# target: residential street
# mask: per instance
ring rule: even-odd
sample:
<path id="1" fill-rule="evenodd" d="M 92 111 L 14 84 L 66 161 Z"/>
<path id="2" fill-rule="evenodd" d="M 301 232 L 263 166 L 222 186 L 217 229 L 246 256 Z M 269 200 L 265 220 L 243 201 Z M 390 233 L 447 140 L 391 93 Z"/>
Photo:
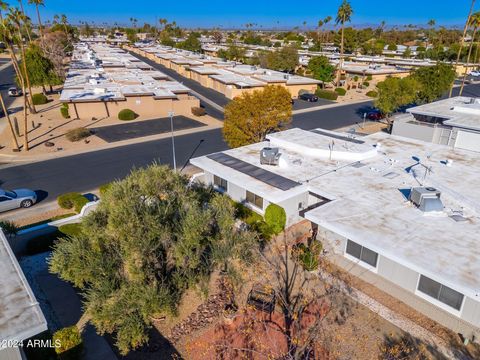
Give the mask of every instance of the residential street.
<path id="1" fill-rule="evenodd" d="M 171 139 L 162 139 L 99 151 L 0 169 L 0 186 L 7 188 L 28 188 L 45 191 L 48 195 L 44 201 L 52 201 L 60 194 L 71 191 L 85 192 L 94 189 L 103 184 L 117 178 L 121 178 L 128 174 L 132 168 L 145 166 L 155 161 L 164 164 L 172 164 Z M 362 122 L 362 115 L 372 106 L 372 102 L 340 106 L 294 115 L 291 126 L 305 129 L 322 128 L 330 130 L 352 126 Z M 175 137 L 177 166 L 182 167 L 195 149 L 200 144 L 194 156 L 198 156 L 226 149 L 220 129 L 216 129 Z M 172 71 L 158 68 L 179 80 L 183 80 L 186 85 L 191 87 L 215 103 L 225 104 L 225 98 L 220 94 L 212 90 L 204 88 L 196 83 L 192 84 Z M 13 82 L 13 70 L 11 66 L 0 72 L 2 90 Z M 480 96 L 480 85 L 468 85 L 464 91 L 464 96 Z M 216 117 L 223 116 L 220 112 L 206 105 L 211 115 L 214 111 Z M 455 88 L 456 95 L 460 88 Z"/>

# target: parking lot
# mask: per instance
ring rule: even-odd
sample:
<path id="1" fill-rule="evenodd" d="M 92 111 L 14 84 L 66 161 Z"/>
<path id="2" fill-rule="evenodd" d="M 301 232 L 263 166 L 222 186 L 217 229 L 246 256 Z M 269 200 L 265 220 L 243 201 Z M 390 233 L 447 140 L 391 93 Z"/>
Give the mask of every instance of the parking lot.
<path id="1" fill-rule="evenodd" d="M 158 118 L 160 119 L 145 120 L 117 125 L 113 125 L 95 128 L 94 131 L 95 135 L 108 142 L 109 143 L 153 135 L 165 133 L 171 130 L 170 118 Z M 181 116 L 177 116 L 173 118 L 173 123 L 174 131 L 182 130 L 201 127 L 206 125 L 200 122 Z"/>

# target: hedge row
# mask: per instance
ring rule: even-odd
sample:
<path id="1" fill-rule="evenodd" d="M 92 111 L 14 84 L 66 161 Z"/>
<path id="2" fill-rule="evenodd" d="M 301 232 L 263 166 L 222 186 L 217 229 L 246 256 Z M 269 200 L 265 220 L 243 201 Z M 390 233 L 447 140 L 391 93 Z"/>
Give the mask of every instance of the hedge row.
<path id="1" fill-rule="evenodd" d="M 345 96 L 347 91 L 343 88 L 339 87 L 340 88 L 336 88 L 335 91 L 339 96 Z"/>
<path id="2" fill-rule="evenodd" d="M 372 91 L 369 91 L 365 94 L 370 97 L 375 98 L 379 95 L 378 94 L 376 91 L 370 90 Z"/>
<path id="3" fill-rule="evenodd" d="M 326 99 L 329 100 L 333 100 L 333 101 L 337 100 L 338 96 L 338 93 L 331 91 L 321 89 L 317 89 L 316 93 L 315 94 L 320 98 Z"/>

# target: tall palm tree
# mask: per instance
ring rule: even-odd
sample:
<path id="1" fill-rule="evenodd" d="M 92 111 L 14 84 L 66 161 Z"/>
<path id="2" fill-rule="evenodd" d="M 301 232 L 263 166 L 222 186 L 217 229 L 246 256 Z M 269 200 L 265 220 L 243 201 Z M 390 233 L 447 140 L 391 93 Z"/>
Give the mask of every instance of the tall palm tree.
<path id="1" fill-rule="evenodd" d="M 336 25 L 341 24 L 341 47 L 340 56 L 339 67 L 337 75 L 337 85 L 340 79 L 340 74 L 343 67 L 344 45 L 344 33 L 345 23 L 351 21 L 351 17 L 353 13 L 352 7 L 348 0 L 343 0 L 337 12 L 336 21 Z"/>
<path id="2" fill-rule="evenodd" d="M 325 28 L 332 19 L 332 17 L 331 16 L 327 16 L 323 21 Z M 327 42 L 329 41 L 329 37 L 328 28 L 327 31 L 325 41 Z"/>
<path id="3" fill-rule="evenodd" d="M 0 0 L 0 21 L 4 20 L 3 19 L 2 11 L 3 11 L 7 10 L 8 6 L 8 5 L 4 0 Z"/>
<path id="4" fill-rule="evenodd" d="M 12 23 L 11 16 L 15 9 L 10 8 L 8 13 L 7 18 L 2 21 L 0 31 L 0 38 L 6 45 L 12 61 L 13 66 L 23 93 L 23 98 L 24 104 L 23 108 L 24 122 L 24 149 L 28 152 L 28 128 L 27 99 L 27 95 L 24 76 L 23 76 L 18 60 L 17 60 L 14 48 L 15 43 L 22 42 L 21 37 L 18 41 L 18 35 L 16 35 L 16 26 Z"/>
<path id="5" fill-rule="evenodd" d="M 468 72 L 468 65 L 470 61 L 471 56 L 473 47 L 473 45 L 475 42 L 475 37 L 480 26 L 480 12 L 475 12 L 477 13 L 473 13 L 470 17 L 469 25 L 473 30 L 472 36 L 469 48 L 464 74 L 462 81 L 461 87 L 459 92 L 459 96 L 461 96 L 463 92 L 464 87 Z"/>
<path id="6" fill-rule="evenodd" d="M 62 14 L 60 20 L 60 21 L 64 28 L 65 32 L 65 34 L 67 37 L 67 39 L 69 35 L 68 30 L 68 26 L 67 28 L 68 22 L 67 18 L 65 14 Z"/>
<path id="7" fill-rule="evenodd" d="M 322 26 L 323 28 L 324 22 L 323 20 L 319 20 L 318 22 L 317 31 L 317 41 L 319 45 L 319 49 L 321 50 L 321 46 L 320 33 Z"/>
<path id="8" fill-rule="evenodd" d="M 17 9 L 10 8 L 8 16 L 9 20 L 15 25 L 17 32 L 18 41 L 18 45 L 20 49 L 22 57 L 23 73 L 26 81 L 26 85 L 27 85 L 30 98 L 30 110 L 32 113 L 36 113 L 36 109 L 33 103 L 33 93 L 31 89 L 30 79 L 28 74 L 25 60 L 26 58 L 25 48 L 23 42 L 23 38 L 21 32 L 22 26 L 27 20 L 27 18 L 24 13 L 23 13 Z"/>
<path id="9" fill-rule="evenodd" d="M 31 4 L 35 4 L 38 21 L 39 29 L 40 34 L 43 39 L 43 30 L 40 16 L 39 7 L 40 6 L 44 6 L 44 1 L 42 0 L 28 0 L 28 3 Z"/>
<path id="10" fill-rule="evenodd" d="M 458 66 L 463 48 L 466 35 L 469 27 L 471 14 L 472 15 L 476 0 L 472 0 L 470 9 L 464 28 L 463 35 L 461 39 L 460 46 L 457 55 L 455 66 L 455 72 Z M 452 95 L 453 91 L 453 82 L 450 88 L 449 97 L 449 99 Z"/>
<path id="11" fill-rule="evenodd" d="M 0 103 L 1 107 L 3 110 L 8 123 L 11 134 L 12 140 L 12 149 L 13 151 L 17 151 L 19 150 L 19 146 L 18 143 L 10 117 L 8 113 L 8 109 L 6 108 L 1 92 L 0 94 Z"/>

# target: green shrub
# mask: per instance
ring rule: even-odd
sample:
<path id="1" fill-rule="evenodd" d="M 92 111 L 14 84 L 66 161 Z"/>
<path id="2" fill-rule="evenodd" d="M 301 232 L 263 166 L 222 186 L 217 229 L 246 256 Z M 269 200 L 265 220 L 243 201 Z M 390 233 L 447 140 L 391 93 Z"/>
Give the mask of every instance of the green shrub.
<path id="1" fill-rule="evenodd" d="M 321 89 L 317 89 L 316 93 L 315 94 L 320 98 L 326 99 L 329 100 L 333 100 L 333 101 L 337 100 L 338 96 L 338 93 L 331 91 Z"/>
<path id="2" fill-rule="evenodd" d="M 60 207 L 64 209 L 71 209 L 73 208 L 79 214 L 84 205 L 88 203 L 89 201 L 86 197 L 79 193 L 73 192 L 70 193 L 68 193 L 61 195 L 57 198 L 57 202 Z"/>
<path id="3" fill-rule="evenodd" d="M 82 350 L 82 339 L 79 330 L 75 325 L 58 330 L 58 331 L 53 334 L 53 338 L 54 344 L 57 340 L 61 345 L 55 348 L 56 353 L 59 355 L 60 359 L 80 359 L 81 354 Z"/>
<path id="4" fill-rule="evenodd" d="M 234 206 L 236 210 L 236 217 L 242 220 L 247 224 L 249 228 L 258 233 L 261 238 L 265 241 L 269 241 L 274 234 L 272 229 L 265 221 L 263 217 L 249 208 L 242 204 L 234 201 Z"/>
<path id="5" fill-rule="evenodd" d="M 69 108 L 67 103 L 65 103 L 61 106 L 60 110 L 62 117 L 66 119 L 70 118 L 69 112 Z"/>
<path id="6" fill-rule="evenodd" d="M 75 236 L 80 234 L 81 230 L 81 224 L 79 223 L 70 223 L 72 224 L 67 224 L 63 225 L 58 228 L 60 232 L 61 233 L 68 236 Z"/>
<path id="7" fill-rule="evenodd" d="M 364 87 L 368 87 L 370 84 L 370 82 L 366 81 L 364 81 L 363 84 Z"/>
<path id="8" fill-rule="evenodd" d="M 359 78 L 356 74 L 353 78 L 354 82 L 358 82 L 359 80 Z"/>
<path id="9" fill-rule="evenodd" d="M 13 221 L 7 220 L 0 220 L 0 227 L 3 231 L 6 236 L 16 236 L 19 230 L 19 228 Z"/>
<path id="10" fill-rule="evenodd" d="M 118 114 L 118 119 L 124 121 L 128 121 L 133 120 L 139 116 L 133 111 L 129 109 L 122 109 Z"/>
<path id="11" fill-rule="evenodd" d="M 75 128 L 71 130 L 70 130 L 66 133 L 66 137 L 69 141 L 74 142 L 75 142 L 79 141 L 88 137 L 92 134 L 91 130 L 84 127 L 78 127 L 80 128 Z"/>
<path id="12" fill-rule="evenodd" d="M 99 187 L 99 191 L 100 197 L 104 196 L 106 193 L 111 187 L 113 183 L 111 182 L 109 183 L 104 184 Z"/>
<path id="13" fill-rule="evenodd" d="M 47 103 L 48 102 L 48 98 L 42 93 L 32 94 L 32 101 L 34 105 L 42 105 Z"/>
<path id="14" fill-rule="evenodd" d="M 343 88 L 339 87 L 340 88 L 336 88 L 335 91 L 339 96 L 345 96 L 347 91 Z"/>
<path id="15" fill-rule="evenodd" d="M 379 95 L 378 94 L 376 91 L 370 90 L 372 91 L 369 91 L 365 94 L 370 97 L 375 98 Z"/>
<path id="16" fill-rule="evenodd" d="M 285 210 L 281 207 L 273 203 L 268 205 L 265 212 L 265 221 L 269 226 L 272 230 L 274 234 L 279 234 L 284 230 L 286 223 L 286 215 Z"/>
<path id="17" fill-rule="evenodd" d="M 366 78 L 367 81 L 372 81 L 373 80 L 373 76 L 372 75 L 368 75 Z"/>
<path id="18" fill-rule="evenodd" d="M 299 262 L 306 271 L 314 271 L 318 269 L 319 263 L 319 259 L 322 248 L 320 241 L 313 240 L 310 246 L 306 246 L 306 245 L 302 243 L 294 247 L 293 251 L 293 255 L 295 259 Z"/>
<path id="19" fill-rule="evenodd" d="M 198 107 L 193 107 L 192 106 L 191 111 L 194 116 L 202 116 L 206 115 L 206 112 L 204 108 Z"/>

